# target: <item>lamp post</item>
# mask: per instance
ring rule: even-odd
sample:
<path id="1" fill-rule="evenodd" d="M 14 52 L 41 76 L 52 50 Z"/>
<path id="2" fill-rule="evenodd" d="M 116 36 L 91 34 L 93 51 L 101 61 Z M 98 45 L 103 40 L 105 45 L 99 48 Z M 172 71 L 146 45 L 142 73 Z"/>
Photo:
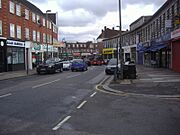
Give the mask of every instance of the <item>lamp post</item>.
<path id="1" fill-rule="evenodd" d="M 123 63 L 124 65 L 123 61 L 123 57 L 122 46 L 121 37 L 122 33 L 121 28 L 122 30 L 121 26 L 122 28 L 121 21 L 121 0 L 119 0 L 119 48 L 118 48 L 120 51 L 120 58 L 119 56 L 120 62 L 120 67 L 121 65 L 120 70 L 121 78 L 119 79 L 123 79 Z M 118 52 L 119 52 L 119 51 L 118 50 Z M 118 62 L 117 63 L 118 65 Z"/>
<path id="2" fill-rule="evenodd" d="M 48 43 L 47 39 L 48 27 L 48 22 L 47 24 L 48 20 L 48 13 L 52 11 L 50 10 L 46 10 L 46 42 L 47 48 L 46 55 L 46 59 L 48 59 Z"/>

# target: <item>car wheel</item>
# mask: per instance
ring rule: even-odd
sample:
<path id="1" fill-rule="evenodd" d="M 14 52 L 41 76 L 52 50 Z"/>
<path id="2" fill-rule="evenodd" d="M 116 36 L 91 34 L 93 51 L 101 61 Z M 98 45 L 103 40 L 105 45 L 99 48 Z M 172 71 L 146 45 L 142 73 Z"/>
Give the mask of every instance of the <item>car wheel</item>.
<path id="1" fill-rule="evenodd" d="M 39 75 L 42 73 L 39 71 L 36 73 Z"/>

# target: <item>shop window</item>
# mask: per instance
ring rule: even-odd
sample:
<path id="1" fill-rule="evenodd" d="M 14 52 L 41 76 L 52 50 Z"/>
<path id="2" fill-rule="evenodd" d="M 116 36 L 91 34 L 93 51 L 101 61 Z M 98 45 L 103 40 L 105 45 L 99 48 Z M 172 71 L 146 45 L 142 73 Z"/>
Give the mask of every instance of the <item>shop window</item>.
<path id="1" fill-rule="evenodd" d="M 0 19 L 0 35 L 2 35 L 2 21 Z"/>
<path id="2" fill-rule="evenodd" d="M 27 28 L 25 28 L 25 38 L 28 39 L 29 39 L 29 29 Z"/>
<path id="3" fill-rule="evenodd" d="M 14 24 L 10 24 L 10 37 L 15 37 L 15 25 Z"/>
<path id="4" fill-rule="evenodd" d="M 20 39 L 21 39 L 21 26 L 17 26 L 17 38 Z"/>
<path id="5" fill-rule="evenodd" d="M 33 30 L 33 41 L 36 41 L 36 32 L 37 31 Z"/>
<path id="6" fill-rule="evenodd" d="M 24 63 L 24 49 L 22 48 L 9 48 L 7 49 L 8 55 L 7 59 L 8 63 L 9 64 L 20 64 Z"/>
<path id="7" fill-rule="evenodd" d="M 25 19 L 29 20 L 29 10 L 25 9 Z"/>
<path id="8" fill-rule="evenodd" d="M 16 14 L 17 16 L 21 16 L 21 9 L 20 5 L 16 4 Z"/>
<path id="9" fill-rule="evenodd" d="M 13 14 L 15 13 L 15 11 L 14 6 L 15 6 L 13 2 L 11 1 L 9 1 L 9 12 Z"/>

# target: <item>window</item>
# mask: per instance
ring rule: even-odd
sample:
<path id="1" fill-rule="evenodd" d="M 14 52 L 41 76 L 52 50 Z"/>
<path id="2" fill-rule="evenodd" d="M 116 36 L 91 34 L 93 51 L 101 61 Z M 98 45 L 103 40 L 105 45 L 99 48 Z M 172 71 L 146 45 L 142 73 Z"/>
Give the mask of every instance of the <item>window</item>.
<path id="1" fill-rule="evenodd" d="M 36 32 L 37 31 L 33 30 L 33 41 L 36 41 Z"/>
<path id="2" fill-rule="evenodd" d="M 38 15 L 36 16 L 37 22 L 39 25 L 40 23 L 40 16 Z"/>
<path id="3" fill-rule="evenodd" d="M 25 19 L 29 20 L 29 10 L 25 9 Z"/>
<path id="4" fill-rule="evenodd" d="M 16 4 L 16 14 L 17 16 L 21 16 L 21 9 L 20 5 Z"/>
<path id="5" fill-rule="evenodd" d="M 43 17 L 43 26 L 45 26 L 45 19 Z"/>
<path id="6" fill-rule="evenodd" d="M 37 32 L 37 42 L 40 42 L 40 32 Z"/>
<path id="7" fill-rule="evenodd" d="M 43 33 L 43 42 L 46 43 L 46 35 L 47 34 Z"/>
<path id="8" fill-rule="evenodd" d="M 0 35 L 2 35 L 2 21 L 0 19 Z"/>
<path id="9" fill-rule="evenodd" d="M 52 23 L 50 21 L 49 23 L 49 29 L 51 29 L 51 27 Z"/>
<path id="10" fill-rule="evenodd" d="M 29 39 L 29 29 L 27 28 L 25 28 L 25 38 L 28 39 Z"/>
<path id="11" fill-rule="evenodd" d="M 15 37 L 15 25 L 10 23 L 10 37 Z"/>
<path id="12" fill-rule="evenodd" d="M 52 43 L 52 35 L 49 36 L 50 40 L 49 39 L 50 43 L 51 45 Z"/>
<path id="13" fill-rule="evenodd" d="M 32 13 L 32 21 L 35 22 L 36 22 L 36 17 L 35 13 Z"/>
<path id="14" fill-rule="evenodd" d="M 47 29 L 49 25 L 49 21 L 47 19 L 46 24 Z"/>
<path id="15" fill-rule="evenodd" d="M 13 14 L 15 13 L 14 7 L 14 3 L 11 1 L 9 1 L 9 12 Z"/>
<path id="16" fill-rule="evenodd" d="M 18 26 L 17 24 L 17 38 L 20 39 L 21 39 L 21 26 Z"/>
<path id="17" fill-rule="evenodd" d="M 0 8 L 2 8 L 1 1 L 1 0 L 0 1 Z"/>

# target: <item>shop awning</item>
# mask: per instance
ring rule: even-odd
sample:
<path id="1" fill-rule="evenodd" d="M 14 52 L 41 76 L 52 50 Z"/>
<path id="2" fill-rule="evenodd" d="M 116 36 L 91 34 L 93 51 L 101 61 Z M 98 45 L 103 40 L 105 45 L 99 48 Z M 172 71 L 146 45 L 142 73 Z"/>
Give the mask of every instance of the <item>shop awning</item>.
<path id="1" fill-rule="evenodd" d="M 157 45 L 150 47 L 150 51 L 154 52 L 164 48 L 167 47 L 167 44 L 160 44 L 162 45 Z"/>

